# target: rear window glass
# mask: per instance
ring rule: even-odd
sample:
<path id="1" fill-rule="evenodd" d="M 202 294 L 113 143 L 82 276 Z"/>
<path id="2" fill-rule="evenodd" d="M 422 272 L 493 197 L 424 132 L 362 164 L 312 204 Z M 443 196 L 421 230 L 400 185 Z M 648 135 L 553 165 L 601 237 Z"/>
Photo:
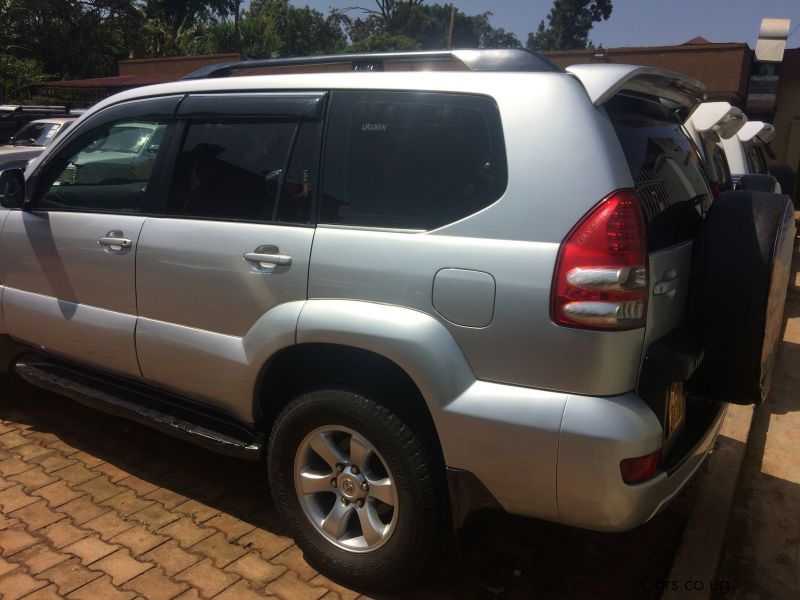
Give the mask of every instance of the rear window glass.
<path id="1" fill-rule="evenodd" d="M 732 179 L 725 154 L 718 137 L 717 133 L 707 132 L 699 133 L 703 146 L 704 153 L 707 158 L 707 169 L 706 173 L 710 180 L 712 191 L 715 195 L 724 191 L 729 191 L 733 189 Z"/>
<path id="2" fill-rule="evenodd" d="M 630 168 L 647 226 L 648 245 L 652 251 L 696 236 L 700 219 L 713 200 L 706 175 L 699 154 L 682 127 L 677 116 L 667 107 L 654 100 L 620 95 L 607 102 L 606 107 L 616 131 Z"/>
<path id="3" fill-rule="evenodd" d="M 272 221 L 297 125 L 290 122 L 211 122 L 193 121 L 189 126 L 181 151 L 177 159 L 168 210 L 168 215 L 223 220 Z"/>
<path id="4" fill-rule="evenodd" d="M 505 150 L 497 107 L 490 98 L 475 96 L 404 92 L 339 92 L 334 94 L 327 147 L 320 222 L 371 227 L 423 230 L 433 229 L 458 220 L 482 209 L 499 199 L 506 187 L 507 173 Z"/>

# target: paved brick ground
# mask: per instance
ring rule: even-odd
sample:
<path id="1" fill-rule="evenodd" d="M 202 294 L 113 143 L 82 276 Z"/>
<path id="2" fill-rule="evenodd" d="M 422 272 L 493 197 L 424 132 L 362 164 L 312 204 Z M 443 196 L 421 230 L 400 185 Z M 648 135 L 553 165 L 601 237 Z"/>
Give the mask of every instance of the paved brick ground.
<path id="1" fill-rule="evenodd" d="M 360 593 L 340 587 L 314 571 L 282 531 L 270 503 L 261 465 L 218 456 L 129 422 L 97 413 L 60 397 L 30 389 L 13 392 L 0 387 L 0 593 L 4 599 L 86 598 L 237 599 L 276 597 L 287 599 L 356 599 Z M 665 512 L 645 526 L 627 534 L 597 534 L 490 511 L 471 517 L 460 537 L 461 556 L 444 557 L 429 579 L 395 598 L 528 598 L 532 596 L 616 598 L 658 597 L 648 582 L 666 577 L 688 515 L 692 492 L 690 488 Z"/>

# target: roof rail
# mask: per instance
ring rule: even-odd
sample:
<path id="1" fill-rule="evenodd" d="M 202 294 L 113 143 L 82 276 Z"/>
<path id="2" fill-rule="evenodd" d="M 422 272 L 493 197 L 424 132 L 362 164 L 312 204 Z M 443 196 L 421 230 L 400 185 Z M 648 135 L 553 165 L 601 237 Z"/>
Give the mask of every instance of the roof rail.
<path id="1" fill-rule="evenodd" d="M 363 53 L 253 60 L 229 63 L 222 63 L 203 67 L 183 77 L 183 80 L 226 77 L 239 70 L 256 68 L 295 67 L 315 66 L 350 63 L 351 71 L 383 71 L 385 62 L 417 61 L 442 61 L 457 60 L 462 62 L 469 71 L 526 72 L 561 71 L 558 67 L 536 52 L 520 48 L 509 49 L 468 49 L 425 51 L 379 53 Z"/>
<path id="2" fill-rule="evenodd" d="M 42 112 L 53 113 L 64 113 L 68 112 L 66 106 L 55 106 L 33 105 L 0 105 L 0 112 L 11 112 L 16 113 L 31 112 L 44 113 Z"/>

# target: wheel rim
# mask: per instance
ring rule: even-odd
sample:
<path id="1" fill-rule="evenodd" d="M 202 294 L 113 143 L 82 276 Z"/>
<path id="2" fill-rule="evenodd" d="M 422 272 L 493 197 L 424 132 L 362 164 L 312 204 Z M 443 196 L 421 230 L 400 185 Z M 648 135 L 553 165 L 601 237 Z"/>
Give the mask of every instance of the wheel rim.
<path id="1" fill-rule="evenodd" d="M 316 428 L 303 439 L 296 454 L 294 467 L 296 491 L 305 514 L 318 532 L 336 546 L 347 551 L 363 553 L 376 550 L 386 543 L 394 531 L 397 521 L 399 505 L 395 479 L 386 462 L 374 446 L 362 435 L 346 427 L 335 425 Z"/>

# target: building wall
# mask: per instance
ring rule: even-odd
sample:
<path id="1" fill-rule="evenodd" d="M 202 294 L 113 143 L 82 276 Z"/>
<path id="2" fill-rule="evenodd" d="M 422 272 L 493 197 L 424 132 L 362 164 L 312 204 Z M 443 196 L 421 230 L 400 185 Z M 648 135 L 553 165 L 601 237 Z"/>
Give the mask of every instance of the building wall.
<path id="1" fill-rule="evenodd" d="M 136 76 L 156 74 L 167 74 L 174 75 L 178 78 L 188 74 L 202 67 L 213 64 L 228 62 L 235 62 L 241 60 L 241 55 L 237 53 L 224 54 L 204 55 L 158 58 L 154 59 L 138 59 L 118 61 L 119 76 Z"/>
<path id="2" fill-rule="evenodd" d="M 788 164 L 796 171 L 800 171 L 800 48 L 785 51 L 783 62 L 780 66 L 777 100 L 777 110 L 775 114 L 773 123 L 776 129 L 776 137 L 769 146 L 775 151 L 777 162 Z"/>

